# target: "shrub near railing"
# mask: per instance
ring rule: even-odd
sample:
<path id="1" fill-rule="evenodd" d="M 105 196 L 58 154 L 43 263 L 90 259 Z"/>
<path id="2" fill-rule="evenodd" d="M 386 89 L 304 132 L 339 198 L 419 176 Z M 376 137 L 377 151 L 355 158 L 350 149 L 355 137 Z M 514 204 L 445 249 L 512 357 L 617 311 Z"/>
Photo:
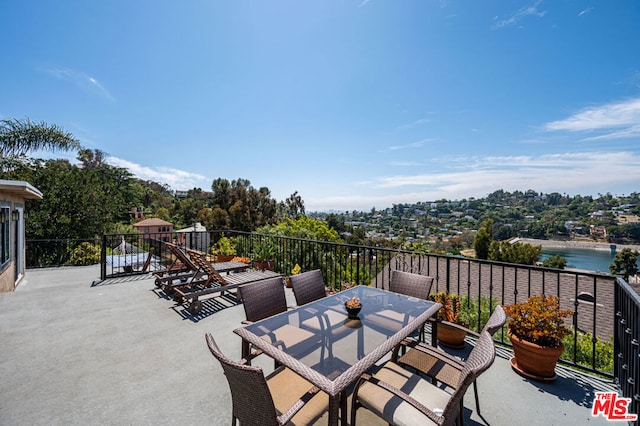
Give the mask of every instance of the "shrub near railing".
<path id="1" fill-rule="evenodd" d="M 599 338 L 594 339 L 592 333 L 577 331 L 575 340 L 574 333 L 564 337 L 563 342 L 566 347 L 560 359 L 569 360 L 574 360 L 577 365 L 607 373 L 612 373 L 614 356 L 613 343 L 605 341 Z M 471 297 L 464 295 L 461 299 L 462 308 L 460 319 L 462 323 L 469 324 L 470 329 L 478 333 L 488 320 L 495 307 L 499 304 L 496 299 L 490 300 L 490 298 L 485 296 L 481 296 L 479 305 L 477 297 Z M 507 325 L 503 326 L 503 337 L 505 342 L 509 343 L 507 332 Z M 500 338 L 500 332 L 497 332 L 495 337 Z M 593 355 L 594 348 L 593 347 L 595 340 L 595 358 Z"/>

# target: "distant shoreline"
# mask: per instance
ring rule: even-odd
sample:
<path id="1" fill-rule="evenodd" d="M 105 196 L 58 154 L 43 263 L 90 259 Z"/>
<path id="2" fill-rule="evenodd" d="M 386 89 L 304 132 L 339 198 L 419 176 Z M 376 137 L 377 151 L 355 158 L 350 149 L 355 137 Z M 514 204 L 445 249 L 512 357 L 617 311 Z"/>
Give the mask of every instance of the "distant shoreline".
<path id="1" fill-rule="evenodd" d="M 621 251 L 622 249 L 627 248 L 640 251 L 640 245 L 630 245 L 616 244 L 582 241 L 576 241 L 546 240 L 526 238 L 515 238 L 510 241 L 513 243 L 517 242 L 529 244 L 535 246 L 541 246 L 542 248 L 559 249 L 586 249 L 611 252 L 614 247 L 616 253 Z"/>

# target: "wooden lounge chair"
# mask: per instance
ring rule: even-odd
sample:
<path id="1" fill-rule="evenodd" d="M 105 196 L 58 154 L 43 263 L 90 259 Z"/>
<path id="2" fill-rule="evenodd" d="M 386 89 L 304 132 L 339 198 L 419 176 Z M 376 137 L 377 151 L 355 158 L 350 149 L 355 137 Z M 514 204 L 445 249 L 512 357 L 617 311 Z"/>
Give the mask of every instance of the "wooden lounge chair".
<path id="1" fill-rule="evenodd" d="M 162 277 L 156 277 L 156 286 L 161 287 L 167 296 L 172 296 L 177 288 L 198 285 L 203 285 L 208 286 L 215 277 L 209 277 L 206 272 L 198 262 L 202 256 L 206 257 L 205 253 L 198 251 L 188 249 L 186 253 L 174 244 L 167 243 L 167 246 L 172 253 L 189 272 L 176 274 L 172 274 Z M 215 270 L 220 273 L 236 271 L 242 271 L 248 269 L 250 266 L 242 262 L 222 262 L 213 264 Z"/>
<path id="2" fill-rule="evenodd" d="M 169 250 L 173 262 L 164 270 L 155 272 L 152 274 L 156 277 L 155 281 L 155 285 L 160 288 L 164 287 L 167 283 L 171 283 L 176 280 L 184 282 L 185 281 L 193 278 L 199 271 L 199 269 L 183 251 L 173 243 L 164 243 L 165 247 Z"/>
<path id="3" fill-rule="evenodd" d="M 228 290 L 235 289 L 241 285 L 253 283 L 267 279 L 277 277 L 282 278 L 282 274 L 267 270 L 245 270 L 241 272 L 230 272 L 223 276 L 213 264 L 208 261 L 205 253 L 191 250 L 187 250 L 187 252 L 193 262 L 203 273 L 206 278 L 192 281 L 185 285 L 174 286 L 175 294 L 174 299 L 177 303 L 182 304 L 187 303 L 187 308 L 190 313 L 195 314 L 200 312 L 202 307 L 202 303 L 199 299 L 203 296 L 216 293 L 221 293 Z"/>

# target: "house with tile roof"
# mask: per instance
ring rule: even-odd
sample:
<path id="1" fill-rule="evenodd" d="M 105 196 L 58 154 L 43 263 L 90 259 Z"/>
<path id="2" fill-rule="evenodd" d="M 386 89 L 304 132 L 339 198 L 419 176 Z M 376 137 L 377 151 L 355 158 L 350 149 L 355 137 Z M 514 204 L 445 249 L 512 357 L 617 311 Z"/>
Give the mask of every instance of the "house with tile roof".
<path id="1" fill-rule="evenodd" d="M 143 234 L 144 241 L 153 240 L 157 240 L 169 242 L 172 241 L 174 228 L 172 223 L 163 220 L 158 218 L 148 218 L 134 224 L 133 225 L 140 234 Z"/>

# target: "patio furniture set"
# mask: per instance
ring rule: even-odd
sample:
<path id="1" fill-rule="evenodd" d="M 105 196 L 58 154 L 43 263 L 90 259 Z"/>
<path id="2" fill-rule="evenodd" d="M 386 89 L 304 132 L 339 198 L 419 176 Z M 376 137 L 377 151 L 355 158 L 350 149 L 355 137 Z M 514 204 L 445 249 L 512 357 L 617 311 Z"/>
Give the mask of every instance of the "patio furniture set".
<path id="1" fill-rule="evenodd" d="M 241 327 L 233 331 L 242 338 L 242 359 L 235 362 L 224 355 L 210 334 L 206 333 L 206 342 L 211 353 L 222 365 L 232 393 L 232 424 L 303 425 L 314 423 L 327 412 L 329 425 L 347 424 L 347 397 L 351 396 L 350 425 L 356 424 L 358 410 L 363 407 L 390 424 L 462 424 L 464 420 L 462 398 L 473 382 L 478 412 L 479 404 L 475 380 L 491 366 L 496 355 L 492 334 L 504 324 L 506 316 L 498 305 L 478 337 L 466 361 L 436 348 L 434 336 L 439 322 L 432 320 L 442 305 L 426 299 L 434 278 L 393 270 L 389 291 L 360 285 L 327 297 L 320 269 L 292 276 L 290 280 L 297 306 L 288 308 L 281 279 L 275 277 L 239 287 L 246 316 Z M 275 370 L 265 378 L 262 368 L 250 365 L 253 359 L 263 353 L 274 359 Z M 349 301 L 358 301 L 361 309 L 357 315 L 347 312 L 345 303 Z M 432 329 L 432 345 L 424 342 L 424 324 L 430 324 Z M 389 354 L 390 360 L 381 362 Z"/>

